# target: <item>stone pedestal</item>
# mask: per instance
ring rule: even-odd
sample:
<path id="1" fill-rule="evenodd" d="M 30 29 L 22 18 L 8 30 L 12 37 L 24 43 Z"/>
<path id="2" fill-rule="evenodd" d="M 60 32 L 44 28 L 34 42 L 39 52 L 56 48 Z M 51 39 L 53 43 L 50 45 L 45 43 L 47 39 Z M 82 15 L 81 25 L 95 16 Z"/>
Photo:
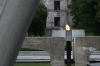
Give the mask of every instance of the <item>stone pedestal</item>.
<path id="1" fill-rule="evenodd" d="M 80 63 L 89 64 L 89 59 L 91 52 L 97 49 L 100 49 L 100 36 L 93 36 L 91 37 L 76 37 L 75 40 L 75 63 Z"/>
<path id="2" fill-rule="evenodd" d="M 47 51 L 50 55 L 51 61 L 51 66 L 64 66 L 64 38 L 62 37 L 34 37 L 36 38 L 32 37 L 26 37 L 23 43 L 22 48 L 26 48 L 35 49 L 39 49 Z"/>

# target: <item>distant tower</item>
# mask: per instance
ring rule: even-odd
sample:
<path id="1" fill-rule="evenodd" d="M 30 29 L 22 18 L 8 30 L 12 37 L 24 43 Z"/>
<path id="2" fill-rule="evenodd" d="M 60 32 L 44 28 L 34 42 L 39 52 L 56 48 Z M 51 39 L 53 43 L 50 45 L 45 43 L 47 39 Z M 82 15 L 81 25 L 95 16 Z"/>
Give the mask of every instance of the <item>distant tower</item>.
<path id="1" fill-rule="evenodd" d="M 48 10 L 48 14 L 46 26 L 46 32 L 48 33 L 52 33 L 50 32 L 52 29 L 56 30 L 65 29 L 65 27 L 66 23 L 70 23 L 71 25 L 71 16 L 69 11 L 70 11 L 67 7 L 71 2 L 71 0 L 42 0 L 42 1 L 46 6 Z"/>

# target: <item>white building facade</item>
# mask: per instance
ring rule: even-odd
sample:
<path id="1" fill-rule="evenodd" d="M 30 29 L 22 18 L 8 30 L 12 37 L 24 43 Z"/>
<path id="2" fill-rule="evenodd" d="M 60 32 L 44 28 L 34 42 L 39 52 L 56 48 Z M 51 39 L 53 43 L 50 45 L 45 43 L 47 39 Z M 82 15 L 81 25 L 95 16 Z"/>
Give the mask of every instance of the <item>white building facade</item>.
<path id="1" fill-rule="evenodd" d="M 46 31 L 48 32 L 50 30 L 55 29 L 56 30 L 65 29 L 65 25 L 67 24 L 71 25 L 72 20 L 71 19 L 70 11 L 67 7 L 71 2 L 71 0 L 42 0 L 42 1 L 46 6 L 48 10 L 48 14 L 46 26 Z"/>

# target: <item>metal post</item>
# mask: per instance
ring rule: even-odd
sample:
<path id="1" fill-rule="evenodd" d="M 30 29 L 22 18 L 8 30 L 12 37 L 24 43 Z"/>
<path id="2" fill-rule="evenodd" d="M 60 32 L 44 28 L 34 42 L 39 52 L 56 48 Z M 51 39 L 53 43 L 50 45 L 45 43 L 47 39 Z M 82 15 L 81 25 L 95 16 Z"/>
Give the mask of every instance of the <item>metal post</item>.
<path id="1" fill-rule="evenodd" d="M 51 23 L 51 33 L 52 35 L 53 26 L 54 22 L 49 22 L 50 25 Z"/>
<path id="2" fill-rule="evenodd" d="M 71 50 L 72 46 L 71 48 L 72 35 L 72 31 L 69 26 L 70 25 L 66 24 L 66 34 L 65 32 L 66 36 L 66 46 L 67 50 L 66 48 L 67 54 L 67 60 L 66 58 L 65 63 L 72 63 L 73 62 L 71 58 Z"/>
<path id="3" fill-rule="evenodd" d="M 67 46 L 67 59 L 71 59 L 71 41 L 68 41 L 66 42 Z"/>

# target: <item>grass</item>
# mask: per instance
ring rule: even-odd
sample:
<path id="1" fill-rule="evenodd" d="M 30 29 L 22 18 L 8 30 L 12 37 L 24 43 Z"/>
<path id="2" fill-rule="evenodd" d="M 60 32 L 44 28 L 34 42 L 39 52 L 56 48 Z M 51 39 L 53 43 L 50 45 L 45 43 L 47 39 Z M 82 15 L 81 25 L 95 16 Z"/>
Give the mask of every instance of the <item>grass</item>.
<path id="1" fill-rule="evenodd" d="M 44 63 L 46 62 L 42 63 L 15 63 L 15 65 L 13 66 L 50 66 L 50 63 Z M 65 64 L 64 66 L 75 66 L 73 65 Z"/>
<path id="2" fill-rule="evenodd" d="M 15 63 L 15 65 L 13 66 L 50 66 L 50 63 Z"/>

